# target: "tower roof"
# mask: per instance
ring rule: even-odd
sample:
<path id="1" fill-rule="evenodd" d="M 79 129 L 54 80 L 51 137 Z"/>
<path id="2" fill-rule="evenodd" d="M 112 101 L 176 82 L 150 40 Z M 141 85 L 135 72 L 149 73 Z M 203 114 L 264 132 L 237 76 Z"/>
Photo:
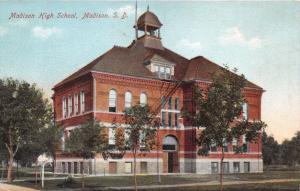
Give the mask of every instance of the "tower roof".
<path id="1" fill-rule="evenodd" d="M 148 10 L 146 12 L 141 15 L 138 19 L 137 24 L 139 30 L 144 30 L 145 25 L 147 25 L 147 28 L 150 29 L 157 29 L 161 27 L 162 25 L 157 16 L 152 12 Z"/>

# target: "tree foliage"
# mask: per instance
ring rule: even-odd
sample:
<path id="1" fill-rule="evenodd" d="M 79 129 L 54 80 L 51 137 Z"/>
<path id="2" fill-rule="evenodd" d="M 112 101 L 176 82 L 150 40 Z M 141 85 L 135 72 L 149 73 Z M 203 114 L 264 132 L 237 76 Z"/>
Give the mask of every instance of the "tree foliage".
<path id="1" fill-rule="evenodd" d="M 201 89 L 197 86 L 195 89 L 195 103 L 196 111 L 188 114 L 187 117 L 196 127 L 205 127 L 197 139 L 199 146 L 202 146 L 202 152 L 198 152 L 201 154 L 208 154 L 211 145 L 215 145 L 222 149 L 221 161 L 220 184 L 220 189 L 223 189 L 222 183 L 224 151 L 223 148 L 235 138 L 239 141 L 242 135 L 246 135 L 246 140 L 250 142 L 258 140 L 259 131 L 266 126 L 264 123 L 260 121 L 249 122 L 247 119 L 241 120 L 236 119 L 241 118 L 242 106 L 246 101 L 244 97 L 243 90 L 246 84 L 245 76 L 237 74 L 237 68 L 232 71 L 226 66 L 226 67 L 219 70 L 212 75 L 212 83 L 206 88 Z M 237 149 L 240 151 L 243 149 Z"/>
<path id="2" fill-rule="evenodd" d="M 116 127 L 118 128 L 115 128 L 115 146 L 118 151 L 125 151 L 126 147 L 125 132 L 124 128 L 120 127 Z"/>
<path id="3" fill-rule="evenodd" d="M 96 153 L 106 151 L 108 148 L 108 138 L 106 128 L 100 124 L 100 123 L 93 119 L 92 119 L 80 125 L 80 127 L 73 129 L 70 134 L 66 141 L 66 148 L 67 152 L 78 154 L 85 159 L 90 159 L 95 157 Z M 82 188 L 86 187 L 85 186 L 84 177 L 84 170 L 83 168 L 82 177 Z"/>
<path id="4" fill-rule="evenodd" d="M 145 150 L 149 150 L 152 148 L 153 144 L 151 144 L 151 143 L 156 131 L 155 119 L 153 114 L 148 106 L 142 106 L 138 104 L 129 109 L 125 110 L 125 116 L 124 114 L 125 124 L 127 125 L 126 129 L 126 133 L 128 136 L 130 141 L 128 143 L 128 147 L 132 150 L 139 149 L 141 145 L 142 145 Z"/>
<path id="5" fill-rule="evenodd" d="M 134 160 L 134 169 L 133 167 L 134 174 L 135 190 L 137 190 L 136 169 L 136 157 L 137 151 L 141 149 L 146 150 L 150 150 L 154 144 L 154 138 L 156 130 L 157 123 L 155 119 L 154 114 L 147 105 L 143 105 L 137 104 L 130 108 L 131 109 L 126 109 L 125 112 L 124 119 L 127 126 L 126 128 L 126 132 L 129 138 L 128 145 L 133 154 Z"/>
<path id="6" fill-rule="evenodd" d="M 69 137 L 66 141 L 66 147 L 67 152 L 71 152 L 80 154 L 84 159 L 94 158 L 97 152 L 101 152 L 107 149 L 108 145 L 108 138 L 109 137 L 105 136 L 104 130 L 105 132 L 105 127 L 103 126 L 98 122 L 94 120 L 89 120 L 81 125 L 81 126 L 72 130 Z"/>
<path id="7" fill-rule="evenodd" d="M 275 140 L 273 136 L 268 136 L 266 132 L 263 132 L 262 139 L 263 148 L 262 146 L 263 161 L 265 165 L 272 165 L 279 164 L 280 158 L 280 146 L 276 140 Z"/>
<path id="8" fill-rule="evenodd" d="M 294 138 L 293 136 L 290 140 L 284 140 L 281 146 L 281 150 L 280 154 L 283 165 L 284 164 L 291 166 L 295 166 L 296 164 L 300 164 L 300 131 L 299 131 L 295 134 Z"/>
<path id="9" fill-rule="evenodd" d="M 1 138 L 8 152 L 8 158 L 9 164 L 7 177 L 8 181 L 12 181 L 12 165 L 13 161 L 18 149 L 26 145 L 29 145 L 34 142 L 37 135 L 41 130 L 44 127 L 50 122 L 51 118 L 51 108 L 48 100 L 44 98 L 41 90 L 37 88 L 35 84 L 32 85 L 26 82 L 9 78 L 7 79 L 0 79 L 0 130 Z"/>

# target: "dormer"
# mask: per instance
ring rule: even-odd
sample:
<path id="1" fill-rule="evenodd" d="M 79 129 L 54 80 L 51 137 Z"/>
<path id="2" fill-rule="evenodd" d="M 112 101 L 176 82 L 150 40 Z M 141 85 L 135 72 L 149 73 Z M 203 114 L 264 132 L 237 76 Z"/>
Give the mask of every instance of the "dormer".
<path id="1" fill-rule="evenodd" d="M 175 63 L 169 61 L 160 56 L 155 54 L 146 62 L 146 67 L 154 74 L 159 78 L 162 79 L 170 80 L 173 79 L 174 75 Z"/>

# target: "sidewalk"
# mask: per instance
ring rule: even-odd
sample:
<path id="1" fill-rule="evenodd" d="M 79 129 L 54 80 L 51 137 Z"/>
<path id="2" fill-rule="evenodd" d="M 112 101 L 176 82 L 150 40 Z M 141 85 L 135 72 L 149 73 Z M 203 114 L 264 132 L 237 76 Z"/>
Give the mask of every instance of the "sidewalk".
<path id="1" fill-rule="evenodd" d="M 16 185 L 6 184 L 0 183 L 0 191 L 38 191 L 35 189 L 25 187 L 17 186 Z"/>

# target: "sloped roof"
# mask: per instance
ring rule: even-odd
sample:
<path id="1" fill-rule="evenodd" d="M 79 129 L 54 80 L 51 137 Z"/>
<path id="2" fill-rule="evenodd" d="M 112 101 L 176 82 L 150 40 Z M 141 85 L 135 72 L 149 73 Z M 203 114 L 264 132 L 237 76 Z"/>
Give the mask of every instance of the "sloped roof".
<path id="1" fill-rule="evenodd" d="M 176 64 L 176 71 L 178 68 L 178 72 L 175 71 L 175 79 L 180 80 L 183 76 L 182 70 L 185 70 L 187 65 L 188 59 L 185 58 L 166 48 L 163 49 L 163 50 L 144 47 L 142 41 L 138 41 L 133 43 L 127 47 L 128 48 L 115 46 L 104 54 L 66 78 L 54 86 L 54 89 L 62 85 L 79 77 L 92 71 L 96 71 L 105 72 L 123 75 L 134 76 L 139 77 L 159 79 L 159 78 L 145 67 L 145 62 L 150 59 L 156 54 L 167 60 Z"/>
<path id="2" fill-rule="evenodd" d="M 158 28 L 162 26 L 162 25 L 157 16 L 152 12 L 151 12 L 148 10 L 139 17 L 137 23 L 138 29 L 143 30 L 144 30 L 144 26 L 146 25 L 156 27 Z"/>
<path id="3" fill-rule="evenodd" d="M 123 75 L 146 78 L 159 79 L 159 77 L 153 73 L 146 67 L 146 63 L 150 61 L 155 54 L 175 64 L 174 80 L 180 80 L 187 81 L 196 80 L 211 81 L 211 75 L 214 71 L 218 70 L 222 67 L 201 56 L 189 60 L 170 50 L 164 47 L 161 49 L 148 48 L 144 46 L 142 39 L 138 39 L 137 41 L 133 41 L 128 47 L 123 47 L 115 46 L 105 53 L 97 58 L 87 65 L 80 69 L 57 84 L 53 89 L 58 87 L 79 77 L 94 71 L 104 72 Z M 248 81 L 247 82 L 246 86 L 252 88 L 258 89 L 262 89 L 262 88 Z"/>
<path id="4" fill-rule="evenodd" d="M 212 81 L 212 74 L 216 71 L 220 70 L 222 67 L 218 65 L 213 62 L 202 56 L 198 56 L 190 60 L 185 74 L 183 78 L 184 81 L 196 80 L 211 81 Z M 251 82 L 247 80 L 246 83 L 246 87 L 248 87 L 258 89 L 262 89 L 262 88 Z"/>

